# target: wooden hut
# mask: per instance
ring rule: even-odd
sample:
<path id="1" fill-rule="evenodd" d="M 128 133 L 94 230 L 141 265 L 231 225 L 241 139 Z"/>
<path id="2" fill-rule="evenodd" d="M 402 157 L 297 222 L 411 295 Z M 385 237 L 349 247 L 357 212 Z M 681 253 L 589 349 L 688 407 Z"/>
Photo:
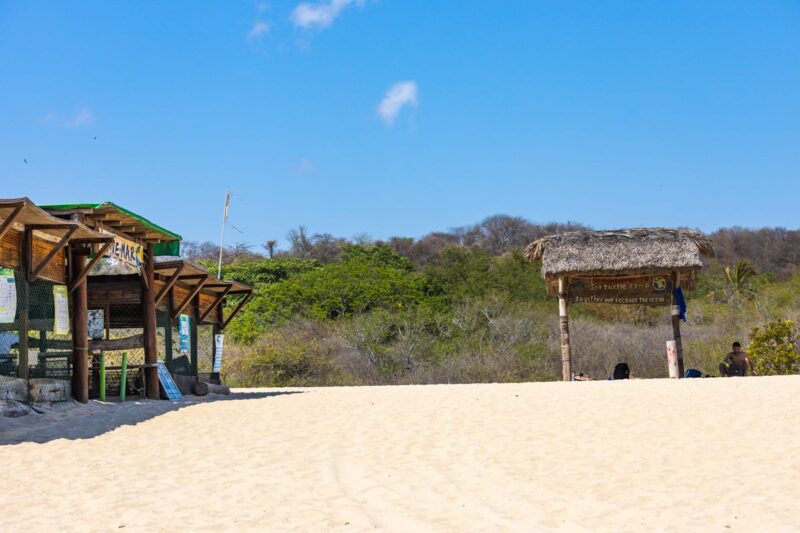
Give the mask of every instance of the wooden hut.
<path id="1" fill-rule="evenodd" d="M 560 330 L 563 380 L 572 379 L 568 316 L 568 305 L 576 303 L 594 303 L 657 306 L 671 306 L 673 333 L 677 347 L 679 375 L 683 375 L 683 351 L 680 332 L 680 313 L 677 289 L 694 290 L 704 256 L 714 256 L 711 240 L 702 233 L 685 229 L 651 228 L 634 228 L 608 231 L 582 231 L 550 236 L 534 241 L 526 247 L 525 256 L 529 261 L 542 261 L 542 274 L 546 281 L 548 294 L 559 297 Z"/>
<path id="2" fill-rule="evenodd" d="M 113 238 L 110 248 L 103 252 L 113 263 L 112 268 L 102 268 L 88 278 L 87 310 L 102 317 L 102 337 L 89 341 L 89 351 L 94 354 L 102 351 L 141 350 L 143 358 L 135 364 L 144 371 L 144 388 L 151 399 L 159 398 L 158 363 L 162 359 L 170 371 L 175 371 L 173 353 L 176 349 L 174 341 L 178 334 L 179 317 L 184 316 L 189 324 L 191 338 L 185 364 L 178 370 L 196 378 L 198 371 L 198 326 L 208 326 L 209 331 L 203 347 L 210 352 L 212 360 L 218 356 L 216 338 L 250 298 L 252 288 L 240 283 L 219 280 L 197 265 L 176 258 L 180 253 L 180 236 L 131 211 L 111 202 L 50 205 L 44 207 L 51 215 L 77 221 Z M 89 393 L 89 377 L 76 383 L 83 402 Z M 239 297 L 238 301 L 228 316 L 224 316 L 224 303 L 229 296 Z M 219 375 L 210 368 L 209 374 Z"/>

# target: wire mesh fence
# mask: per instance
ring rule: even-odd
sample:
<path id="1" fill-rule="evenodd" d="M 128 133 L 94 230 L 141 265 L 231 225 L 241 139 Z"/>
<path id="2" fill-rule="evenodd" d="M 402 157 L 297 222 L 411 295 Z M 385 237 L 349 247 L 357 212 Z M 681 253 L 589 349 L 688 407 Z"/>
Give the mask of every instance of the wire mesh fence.
<path id="1" fill-rule="evenodd" d="M 71 314 L 66 286 L 46 280 L 37 280 L 30 283 L 26 282 L 23 272 L 18 269 L 4 270 L 4 282 L 9 282 L 12 275 L 15 289 L 13 320 L 10 312 L 4 321 L 0 322 L 0 375 L 23 379 L 44 378 L 69 380 L 71 375 L 72 341 L 69 318 Z"/>
<path id="2" fill-rule="evenodd" d="M 198 328 L 198 376 L 204 380 L 209 380 L 211 376 L 213 368 L 214 350 L 214 327 L 211 325 L 200 325 Z"/>
<path id="3" fill-rule="evenodd" d="M 125 389 L 127 394 L 141 394 L 144 389 L 142 368 L 145 362 L 145 352 L 143 347 L 142 306 L 137 303 L 116 303 L 105 305 L 101 308 L 89 308 L 88 333 L 92 341 L 90 345 L 89 378 L 89 394 L 93 399 L 100 395 L 100 365 L 102 357 L 105 369 L 106 394 L 111 397 L 120 395 L 122 388 L 123 355 L 125 356 L 126 370 Z"/>

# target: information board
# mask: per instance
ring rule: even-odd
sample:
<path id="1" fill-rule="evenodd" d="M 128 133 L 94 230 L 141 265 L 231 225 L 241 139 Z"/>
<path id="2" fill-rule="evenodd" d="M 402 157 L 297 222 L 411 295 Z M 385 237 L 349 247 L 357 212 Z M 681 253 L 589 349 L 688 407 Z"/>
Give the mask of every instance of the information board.
<path id="1" fill-rule="evenodd" d="M 214 344 L 215 348 L 214 353 L 214 362 L 212 372 L 217 373 L 221 372 L 221 367 L 223 355 L 224 334 L 215 334 Z"/>
<path id="2" fill-rule="evenodd" d="M 182 396 L 172 377 L 163 362 L 158 362 L 158 375 L 159 381 L 167 396 L 171 400 L 178 400 L 182 399 Z"/>
<path id="3" fill-rule="evenodd" d="M 577 277 L 570 279 L 567 298 L 572 303 L 596 303 L 658 306 L 671 304 L 672 284 L 670 277 L 665 275 L 655 275 L 651 276 L 595 276 Z"/>
<path id="4" fill-rule="evenodd" d="M 181 355 L 188 355 L 190 351 L 190 319 L 189 315 L 181 314 L 178 321 L 179 345 L 179 351 Z"/>
<path id="5" fill-rule="evenodd" d="M 15 277 L 13 269 L 4 268 L 0 268 L 0 323 L 13 323 L 15 319 L 17 304 L 17 298 Z"/>
<path id="6" fill-rule="evenodd" d="M 60 335 L 66 335 L 70 333 L 68 291 L 66 285 L 53 285 L 54 307 L 54 333 Z"/>

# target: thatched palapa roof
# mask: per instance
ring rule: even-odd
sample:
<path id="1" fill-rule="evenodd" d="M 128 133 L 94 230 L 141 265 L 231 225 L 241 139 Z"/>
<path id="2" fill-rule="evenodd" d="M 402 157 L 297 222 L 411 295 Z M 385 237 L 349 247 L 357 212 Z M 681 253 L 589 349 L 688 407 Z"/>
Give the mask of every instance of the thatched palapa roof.
<path id="1" fill-rule="evenodd" d="M 713 256 L 713 247 L 710 239 L 702 233 L 686 229 L 652 228 L 635 228 L 609 231 L 582 231 L 550 236 L 534 241 L 525 248 L 525 257 L 531 261 L 542 260 L 542 276 L 577 274 L 608 275 L 666 270 L 675 271 L 693 271 L 702 267 L 701 256 Z"/>

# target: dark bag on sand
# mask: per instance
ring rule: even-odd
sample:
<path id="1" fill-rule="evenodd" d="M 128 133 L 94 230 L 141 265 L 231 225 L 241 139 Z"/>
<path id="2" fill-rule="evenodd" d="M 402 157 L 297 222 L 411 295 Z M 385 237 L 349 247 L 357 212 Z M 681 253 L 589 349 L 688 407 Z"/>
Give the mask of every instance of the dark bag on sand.
<path id="1" fill-rule="evenodd" d="M 629 379 L 630 372 L 629 367 L 627 363 L 619 363 L 614 367 L 613 378 L 614 380 L 623 379 Z"/>

